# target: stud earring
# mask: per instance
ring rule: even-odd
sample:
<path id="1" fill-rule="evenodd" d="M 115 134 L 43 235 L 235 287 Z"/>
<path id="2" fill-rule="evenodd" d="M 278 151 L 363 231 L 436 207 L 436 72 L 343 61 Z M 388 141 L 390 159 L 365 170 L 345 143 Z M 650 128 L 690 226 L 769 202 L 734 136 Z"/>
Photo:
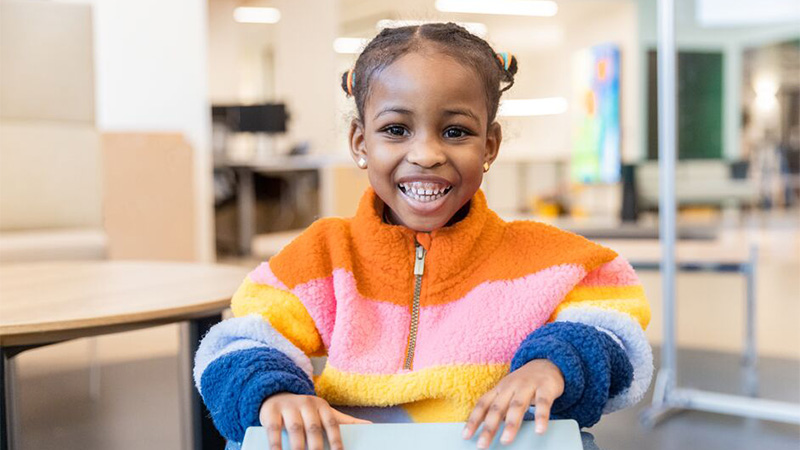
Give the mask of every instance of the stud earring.
<path id="1" fill-rule="evenodd" d="M 358 159 L 357 164 L 359 168 L 364 169 L 367 167 L 367 160 L 363 156 Z"/>
<path id="2" fill-rule="evenodd" d="M 486 161 L 483 165 L 483 169 L 484 173 L 489 171 L 490 167 L 490 164 L 487 162 Z"/>

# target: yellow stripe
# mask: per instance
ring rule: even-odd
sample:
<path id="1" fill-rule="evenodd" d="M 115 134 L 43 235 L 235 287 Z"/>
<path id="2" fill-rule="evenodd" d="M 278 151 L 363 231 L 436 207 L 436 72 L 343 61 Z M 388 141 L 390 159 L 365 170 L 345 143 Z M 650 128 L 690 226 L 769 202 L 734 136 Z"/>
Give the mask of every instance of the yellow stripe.
<path id="1" fill-rule="evenodd" d="M 413 372 L 393 374 L 360 374 L 340 371 L 329 365 L 315 381 L 315 387 L 318 395 L 334 405 L 369 406 L 387 406 L 402 405 L 415 422 L 442 422 L 465 421 L 477 400 L 508 373 L 509 364 L 488 364 L 486 365 L 461 365 L 432 367 Z"/>
<path id="2" fill-rule="evenodd" d="M 300 300 L 292 293 L 269 286 L 255 283 L 247 277 L 232 298 L 231 308 L 236 317 L 245 316 L 251 314 L 259 314 L 266 320 L 282 335 L 308 355 L 317 356 L 324 355 L 325 351 L 322 341 L 313 320 Z"/>
<path id="3" fill-rule="evenodd" d="M 591 287 L 579 286 L 574 288 L 565 298 L 564 302 L 580 302 L 588 300 L 626 299 L 633 298 L 645 298 L 644 290 L 641 285 L 635 285 L 633 286 L 595 286 Z"/>
<path id="4" fill-rule="evenodd" d="M 650 307 L 643 289 L 639 284 L 635 286 L 611 287 L 577 287 L 567 295 L 565 299 L 555 310 L 550 317 L 550 321 L 555 320 L 556 316 L 563 310 L 570 307 L 590 306 L 627 313 L 640 323 L 643 329 L 648 326 L 651 316 Z"/>

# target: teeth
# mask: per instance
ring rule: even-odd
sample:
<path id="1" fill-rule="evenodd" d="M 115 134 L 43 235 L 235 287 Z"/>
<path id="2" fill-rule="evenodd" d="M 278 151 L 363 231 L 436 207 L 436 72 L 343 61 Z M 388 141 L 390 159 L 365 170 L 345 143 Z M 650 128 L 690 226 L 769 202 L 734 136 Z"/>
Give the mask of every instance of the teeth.
<path id="1" fill-rule="evenodd" d="M 403 190 L 405 194 L 414 199 L 421 202 L 433 201 L 440 198 L 448 192 L 451 186 L 447 185 L 447 186 L 435 183 L 421 182 L 406 182 L 399 185 Z"/>

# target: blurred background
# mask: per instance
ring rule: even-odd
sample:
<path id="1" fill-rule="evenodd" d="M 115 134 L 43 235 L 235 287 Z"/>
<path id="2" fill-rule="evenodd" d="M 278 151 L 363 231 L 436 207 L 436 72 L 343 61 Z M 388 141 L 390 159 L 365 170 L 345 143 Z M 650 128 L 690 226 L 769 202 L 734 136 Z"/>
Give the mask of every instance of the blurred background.
<path id="1" fill-rule="evenodd" d="M 319 216 L 351 216 L 368 181 L 348 156 L 346 133 L 355 108 L 339 87 L 342 73 L 353 66 L 359 51 L 381 28 L 426 21 L 456 21 L 519 59 L 515 86 L 503 96 L 499 119 L 505 134 L 500 156 L 483 182 L 490 206 L 505 218 L 543 220 L 611 245 L 640 265 L 640 275 L 654 310 L 647 334 L 657 351 L 662 343 L 661 280 L 657 271 L 658 205 L 657 0 L 565 0 L 533 2 L 390 0 L 106 0 L 60 1 L 0 0 L 0 265 L 57 260 L 129 260 L 218 262 L 250 268 L 270 257 Z M 676 191 L 679 241 L 687 243 L 686 257 L 704 262 L 676 278 L 679 383 L 720 392 L 742 394 L 745 373 L 741 365 L 748 323 L 754 324 L 761 398 L 800 403 L 800 3 L 795 0 L 676 0 L 677 144 Z M 27 352 L 16 359 L 18 447 L 24 449 L 88 449 L 179 448 L 184 445 L 178 361 L 179 324 L 71 341 Z M 653 428 L 642 427 L 636 417 L 649 400 L 638 407 L 608 416 L 590 431 L 601 448 L 799 448 L 800 426 L 704 412 L 685 412 Z M 753 268 L 753 282 L 722 266 L 732 258 Z M 758 313 L 747 315 L 748 288 Z"/>

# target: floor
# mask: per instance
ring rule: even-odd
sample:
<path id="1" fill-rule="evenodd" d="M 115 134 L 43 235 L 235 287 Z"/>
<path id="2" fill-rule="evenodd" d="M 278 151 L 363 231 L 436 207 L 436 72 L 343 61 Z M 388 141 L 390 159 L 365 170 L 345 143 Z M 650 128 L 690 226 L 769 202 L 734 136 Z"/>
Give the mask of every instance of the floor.
<path id="1" fill-rule="evenodd" d="M 69 342 L 26 352 L 17 361 L 18 448 L 22 450 L 75 449 L 182 449 L 178 354 L 179 328 L 173 325 L 103 337 Z M 746 240 L 759 243 L 757 331 L 760 356 L 761 396 L 800 403 L 800 217 L 797 211 L 734 221 L 724 227 L 724 238 L 731 242 Z M 678 287 L 679 385 L 735 393 L 740 383 L 738 366 L 743 337 L 743 280 L 735 275 L 692 273 L 678 276 Z M 708 413 L 681 412 L 651 431 L 640 427 L 636 418 L 647 402 L 606 417 L 590 431 L 601 449 L 800 449 L 800 427 Z M 653 321 L 646 333 L 656 347 L 660 342 L 660 280 L 657 273 L 645 272 L 639 274 L 653 307 Z M 90 374 L 92 365 L 98 368 L 99 377 Z M 256 261 L 235 261 L 253 267 Z"/>

